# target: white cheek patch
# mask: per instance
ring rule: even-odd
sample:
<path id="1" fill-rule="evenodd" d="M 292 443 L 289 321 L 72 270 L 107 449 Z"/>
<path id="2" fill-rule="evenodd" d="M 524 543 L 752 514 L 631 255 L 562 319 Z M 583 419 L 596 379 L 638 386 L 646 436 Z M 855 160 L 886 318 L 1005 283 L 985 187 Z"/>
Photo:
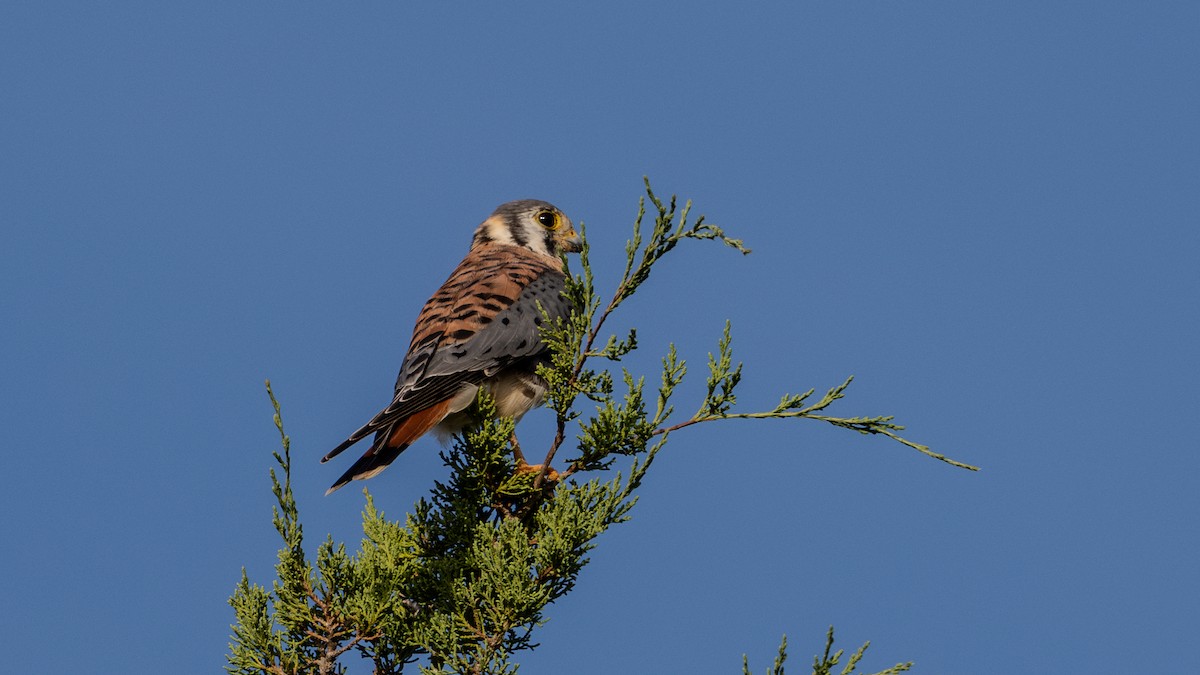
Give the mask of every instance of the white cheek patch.
<path id="1" fill-rule="evenodd" d="M 512 234 L 509 227 L 500 217 L 494 215 L 482 223 L 477 230 L 476 235 L 476 243 L 483 242 L 500 244 L 505 245 L 518 245 Z"/>
<path id="2" fill-rule="evenodd" d="M 494 242 L 509 245 L 518 245 L 512 234 L 509 228 L 502 223 L 498 222 L 489 223 L 488 233 Z"/>
<path id="3" fill-rule="evenodd" d="M 547 231 L 528 218 L 523 218 L 510 224 L 510 229 L 505 233 L 506 243 L 510 243 L 541 254 L 550 255 L 545 243 Z"/>

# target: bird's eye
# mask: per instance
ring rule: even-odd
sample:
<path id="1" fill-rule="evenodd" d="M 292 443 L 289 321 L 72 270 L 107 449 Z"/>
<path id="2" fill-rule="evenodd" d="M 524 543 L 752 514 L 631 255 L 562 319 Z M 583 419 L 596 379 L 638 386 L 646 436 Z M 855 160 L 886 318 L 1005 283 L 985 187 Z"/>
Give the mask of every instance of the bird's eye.
<path id="1" fill-rule="evenodd" d="M 538 222 L 544 227 L 552 230 L 557 228 L 560 224 L 558 216 L 554 212 L 548 211 L 541 211 L 534 216 Z"/>

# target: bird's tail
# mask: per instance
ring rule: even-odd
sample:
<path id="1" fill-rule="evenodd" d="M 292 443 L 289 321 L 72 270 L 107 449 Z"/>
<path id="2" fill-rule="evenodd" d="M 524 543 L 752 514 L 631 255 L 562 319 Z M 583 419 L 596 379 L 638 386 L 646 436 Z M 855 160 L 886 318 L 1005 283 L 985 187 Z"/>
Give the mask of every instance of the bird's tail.
<path id="1" fill-rule="evenodd" d="M 369 450 L 360 458 L 328 488 L 325 494 L 328 495 L 354 480 L 361 480 L 373 477 L 385 469 L 407 448 L 408 444 L 391 447 L 386 445 Z"/>
<path id="2" fill-rule="evenodd" d="M 326 495 L 330 494 L 353 480 L 361 480 L 373 477 L 381 472 L 418 438 L 429 431 L 446 417 L 450 407 L 450 401 L 448 400 L 407 417 L 389 428 L 380 431 L 370 449 L 361 457 L 327 490 Z M 325 456 L 322 461 L 326 461 L 362 438 L 357 432 Z"/>

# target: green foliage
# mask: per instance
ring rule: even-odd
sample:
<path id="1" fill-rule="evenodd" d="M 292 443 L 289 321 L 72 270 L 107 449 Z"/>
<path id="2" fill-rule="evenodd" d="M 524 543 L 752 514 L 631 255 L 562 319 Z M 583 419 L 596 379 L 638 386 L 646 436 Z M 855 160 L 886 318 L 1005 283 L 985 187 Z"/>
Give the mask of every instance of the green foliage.
<path id="1" fill-rule="evenodd" d="M 834 630 L 831 625 L 827 633 L 825 649 L 822 655 L 814 656 L 812 675 L 833 675 L 835 666 L 839 665 L 843 649 L 831 654 L 834 641 Z M 784 634 L 773 667 L 767 671 L 767 675 L 785 675 L 784 664 L 787 658 L 787 638 Z M 868 641 L 852 654 L 843 669 L 839 671 L 840 675 L 853 675 L 871 642 Z M 870 675 L 892 675 L 909 670 L 912 666 L 912 662 L 900 663 Z M 743 655 L 743 675 L 751 675 L 747 656 Z"/>
<path id="2" fill-rule="evenodd" d="M 885 435 L 926 454 L 963 468 L 974 469 L 900 437 L 891 417 L 830 417 L 823 411 L 843 395 L 850 378 L 811 405 L 812 390 L 797 396 L 785 395 L 774 410 L 751 413 L 734 412 L 742 364 L 734 365 L 729 324 L 708 360 L 707 394 L 692 418 L 673 423 L 672 395 L 688 372 L 674 345 L 668 347 L 650 412 L 644 379 L 621 368 L 619 381 L 596 362 L 613 364 L 638 347 L 636 332 L 600 339 L 608 317 L 649 279 L 653 265 L 685 239 L 716 240 L 747 254 L 750 250 L 701 217 L 689 224 L 690 201 L 679 210 L 674 196 L 664 204 L 646 184 L 647 196 L 640 202 L 624 273 L 606 304 L 595 291 L 586 236 L 581 255 L 581 274 L 570 276 L 565 292 L 576 309 L 568 319 L 546 324 L 542 335 L 552 351 L 551 363 L 538 371 L 548 382 L 547 406 L 556 413 L 555 433 L 540 467 L 517 466 L 512 420 L 497 419 L 491 402 L 482 396 L 471 409 L 475 422 L 441 455 L 450 473 L 400 521 L 388 520 L 366 493 L 361 549 L 353 555 L 327 537 L 317 548 L 315 562 L 307 556 L 291 479 L 290 440 L 284 432 L 278 403 L 267 382 L 283 449 L 273 454 L 283 476 L 270 472 L 276 503 L 273 522 L 283 542 L 271 591 L 250 582 L 244 570 L 230 601 L 235 614 L 227 671 L 237 674 L 342 673 L 341 657 L 354 650 L 380 675 L 400 673 L 411 664 L 424 673 L 507 674 L 517 672 L 516 654 L 533 647 L 533 631 L 546 620 L 545 607 L 572 590 L 601 532 L 628 519 L 647 471 L 672 432 L 703 422 L 741 418 L 809 418 L 863 433 Z M 578 441 L 561 474 L 549 467 L 570 434 Z M 594 475 L 627 457 L 631 464 L 615 475 Z M 656 211 L 653 225 L 643 233 L 647 198 Z M 836 664 L 842 652 L 830 656 L 832 632 L 823 663 Z M 773 671 L 782 675 L 784 647 Z M 850 658 L 850 673 L 866 645 Z"/>

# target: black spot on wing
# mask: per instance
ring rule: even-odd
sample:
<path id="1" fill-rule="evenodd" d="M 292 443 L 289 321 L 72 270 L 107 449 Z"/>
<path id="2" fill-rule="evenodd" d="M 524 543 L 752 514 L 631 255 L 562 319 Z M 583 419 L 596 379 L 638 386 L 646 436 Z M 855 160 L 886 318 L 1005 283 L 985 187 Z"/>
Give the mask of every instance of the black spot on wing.
<path id="1" fill-rule="evenodd" d="M 548 350 L 541 338 L 540 328 L 545 322 L 538 308 L 539 302 L 552 320 L 569 315 L 570 306 L 560 293 L 565 285 L 565 276 L 560 272 L 547 270 L 529 284 L 512 304 L 497 315 L 492 323 L 480 329 L 468 340 L 452 345 L 447 352 L 445 347 L 433 357 L 426 372 L 427 376 L 448 374 L 466 369 L 482 371 L 490 375 L 518 360 L 542 355 Z"/>

